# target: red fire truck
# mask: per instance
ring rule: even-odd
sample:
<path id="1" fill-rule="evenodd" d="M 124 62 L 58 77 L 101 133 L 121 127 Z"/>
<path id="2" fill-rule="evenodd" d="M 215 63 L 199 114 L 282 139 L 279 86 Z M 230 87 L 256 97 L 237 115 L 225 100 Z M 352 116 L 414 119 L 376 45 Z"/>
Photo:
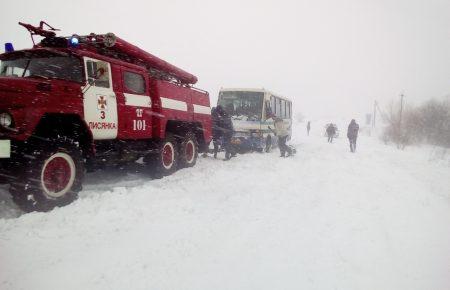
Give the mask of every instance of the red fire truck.
<path id="1" fill-rule="evenodd" d="M 11 44 L 5 46 L 7 51 L 0 55 L 0 160 L 2 176 L 10 185 L 10 191 L 15 202 L 26 211 L 44 211 L 73 202 L 81 188 L 85 171 L 94 169 L 107 164 L 115 166 L 140 160 L 159 177 L 170 174 L 180 167 L 189 167 L 195 164 L 199 152 L 207 150 L 211 137 L 210 101 L 208 93 L 192 86 L 198 81 L 196 77 L 111 34 L 61 37 L 56 35 L 54 28 L 42 21 L 38 27 L 21 23 L 31 34 L 34 46 L 30 49 L 14 51 Z M 43 37 L 37 45 L 34 40 L 35 35 Z"/>

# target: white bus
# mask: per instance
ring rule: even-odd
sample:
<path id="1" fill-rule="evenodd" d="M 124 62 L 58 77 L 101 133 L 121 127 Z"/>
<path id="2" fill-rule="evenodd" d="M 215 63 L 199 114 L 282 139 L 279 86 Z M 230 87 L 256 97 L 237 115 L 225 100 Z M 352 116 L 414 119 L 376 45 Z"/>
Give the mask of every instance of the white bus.
<path id="1" fill-rule="evenodd" d="M 267 143 L 276 144 L 276 138 L 273 133 L 269 128 L 269 126 L 273 129 L 274 119 L 270 116 L 274 115 L 281 118 L 291 127 L 292 121 L 292 103 L 289 99 L 273 93 L 264 89 L 223 88 L 219 92 L 218 102 L 231 116 L 235 132 L 233 140 L 233 144 L 238 144 L 241 150 L 250 150 L 263 151 L 266 147 Z"/>

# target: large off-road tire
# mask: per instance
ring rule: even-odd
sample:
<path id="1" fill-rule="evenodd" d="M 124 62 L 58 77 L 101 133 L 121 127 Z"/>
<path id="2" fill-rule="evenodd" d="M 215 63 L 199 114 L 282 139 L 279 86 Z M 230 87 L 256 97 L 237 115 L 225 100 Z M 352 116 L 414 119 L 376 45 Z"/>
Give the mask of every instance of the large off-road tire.
<path id="1" fill-rule="evenodd" d="M 5 175 L 0 175 L 0 184 L 6 184 L 10 183 L 10 181 L 9 177 L 8 177 Z"/>
<path id="2" fill-rule="evenodd" d="M 58 206 L 64 206 L 75 200 L 82 187 L 82 181 L 84 177 L 84 163 L 82 157 L 82 152 L 77 144 L 69 140 L 64 141 L 46 142 L 39 143 L 31 153 L 22 163 L 22 168 L 18 170 L 18 176 L 11 183 L 10 189 L 14 202 L 23 210 L 27 212 L 36 211 L 48 211 Z"/>
<path id="3" fill-rule="evenodd" d="M 179 167 L 182 168 L 191 167 L 195 165 L 198 157 L 198 146 L 197 141 L 194 134 L 190 132 L 186 134 L 186 135 L 183 139 L 180 145 L 179 163 Z"/>
<path id="4" fill-rule="evenodd" d="M 179 149 L 176 140 L 172 134 L 167 133 L 165 139 L 158 143 L 157 153 L 151 155 L 149 164 L 152 173 L 154 178 L 161 178 L 165 176 L 169 175 L 176 171 L 178 166 L 178 153 Z"/>

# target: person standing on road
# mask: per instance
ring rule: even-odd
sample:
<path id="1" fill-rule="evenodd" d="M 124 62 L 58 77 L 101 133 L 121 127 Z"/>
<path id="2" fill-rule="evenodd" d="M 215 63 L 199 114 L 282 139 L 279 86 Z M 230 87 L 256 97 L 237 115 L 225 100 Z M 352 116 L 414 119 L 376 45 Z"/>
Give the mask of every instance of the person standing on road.
<path id="1" fill-rule="evenodd" d="M 310 121 L 308 121 L 307 126 L 307 134 L 309 137 L 310 130 L 311 126 L 310 128 Z"/>
<path id="2" fill-rule="evenodd" d="M 265 151 L 266 153 L 270 152 L 270 151 L 272 147 L 272 137 L 269 133 L 266 138 Z"/>
<path id="3" fill-rule="evenodd" d="M 278 139 L 278 145 L 280 152 L 280 157 L 286 157 L 285 155 L 289 156 L 292 155 L 292 149 L 288 146 L 286 144 L 287 139 L 289 136 L 289 131 L 290 127 L 291 126 L 287 127 L 282 118 L 276 117 L 274 117 L 274 130 L 273 130 L 269 127 L 270 131 L 271 129 L 277 137 Z"/>
<path id="4" fill-rule="evenodd" d="M 211 112 L 212 126 L 212 139 L 214 148 L 213 154 L 214 152 L 214 158 L 217 158 L 217 154 L 219 150 L 219 146 L 220 140 L 222 136 L 222 131 L 220 127 L 220 116 L 218 112 L 217 108 L 212 108 Z"/>
<path id="5" fill-rule="evenodd" d="M 350 150 L 353 154 L 356 150 L 356 142 L 358 135 L 359 130 L 359 126 L 354 119 L 352 119 L 348 127 L 347 136 L 349 140 L 350 146 Z"/>
<path id="6" fill-rule="evenodd" d="M 236 155 L 233 144 L 231 142 L 234 132 L 233 124 L 232 123 L 231 117 L 220 105 L 215 109 L 218 111 L 220 128 L 222 133 L 223 141 L 223 145 L 225 149 L 225 159 L 223 160 L 228 160 L 232 158 L 230 157 L 235 157 Z"/>
<path id="7" fill-rule="evenodd" d="M 328 138 L 328 142 L 331 143 L 333 142 L 333 139 L 336 133 L 336 126 L 335 128 L 334 124 L 330 123 L 327 128 L 326 131 Z"/>

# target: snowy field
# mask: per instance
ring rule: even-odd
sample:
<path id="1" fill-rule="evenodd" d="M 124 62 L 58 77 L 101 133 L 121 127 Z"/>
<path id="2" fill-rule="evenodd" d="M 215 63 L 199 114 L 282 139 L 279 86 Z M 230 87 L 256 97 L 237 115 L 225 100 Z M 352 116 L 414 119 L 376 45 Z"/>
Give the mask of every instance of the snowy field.
<path id="1" fill-rule="evenodd" d="M 90 174 L 78 200 L 71 205 L 45 213 L 22 214 L 12 203 L 6 189 L 0 189 L 0 289 L 206 289 L 321 289 L 450 290 L 450 163 L 433 147 L 410 147 L 403 151 L 384 145 L 375 137 L 361 136 L 358 141 L 358 153 L 350 154 L 344 132 L 333 144 L 328 144 L 322 134 L 323 125 L 312 122 L 312 136 L 306 138 L 303 124 L 297 125 L 293 142 L 297 148 L 297 156 L 281 159 L 278 153 L 241 155 L 228 162 L 202 157 L 194 168 L 181 170 L 173 175 L 160 180 L 150 180 L 142 174 L 126 174 L 118 170 Z"/>

